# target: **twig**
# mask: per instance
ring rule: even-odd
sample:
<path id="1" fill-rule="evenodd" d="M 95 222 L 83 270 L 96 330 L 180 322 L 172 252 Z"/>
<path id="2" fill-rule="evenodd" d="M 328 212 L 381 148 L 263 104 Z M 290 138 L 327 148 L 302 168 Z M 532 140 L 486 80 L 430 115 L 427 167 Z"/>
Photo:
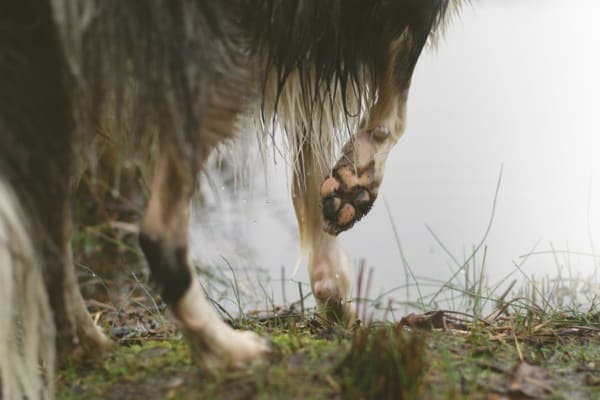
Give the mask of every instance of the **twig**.
<path id="1" fill-rule="evenodd" d="M 300 297 L 301 315 L 304 316 L 305 312 L 304 299 L 301 282 L 298 282 L 298 286 Z"/>
<path id="2" fill-rule="evenodd" d="M 518 355 L 521 362 L 524 362 L 524 358 L 515 332 L 513 328 L 512 334 L 513 332 L 513 337 Z"/>
<path id="3" fill-rule="evenodd" d="M 285 268 L 283 265 L 281 268 L 281 281 L 282 299 L 284 307 L 288 304 L 287 303 L 285 287 L 286 282 L 285 277 Z"/>

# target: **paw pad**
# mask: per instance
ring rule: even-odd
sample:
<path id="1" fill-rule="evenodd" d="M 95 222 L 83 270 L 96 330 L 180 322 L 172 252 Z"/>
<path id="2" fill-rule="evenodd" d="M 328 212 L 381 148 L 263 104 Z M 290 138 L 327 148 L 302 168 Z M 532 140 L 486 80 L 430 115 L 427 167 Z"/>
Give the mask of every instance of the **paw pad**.
<path id="1" fill-rule="evenodd" d="M 350 228 L 365 215 L 369 212 L 375 200 L 383 174 L 384 163 L 390 148 L 394 142 L 389 130 L 383 126 L 377 126 L 370 129 L 363 130 L 355 135 L 342 149 L 343 154 L 332 171 L 330 176 L 323 181 L 320 190 L 325 232 L 335 235 Z"/>
<path id="2" fill-rule="evenodd" d="M 356 185 L 349 187 L 341 177 L 330 177 L 324 181 L 321 188 L 323 217 L 325 221 L 324 229 L 329 233 L 335 235 L 350 228 L 366 214 L 369 212 L 375 199 L 375 198 L 365 186 Z"/>

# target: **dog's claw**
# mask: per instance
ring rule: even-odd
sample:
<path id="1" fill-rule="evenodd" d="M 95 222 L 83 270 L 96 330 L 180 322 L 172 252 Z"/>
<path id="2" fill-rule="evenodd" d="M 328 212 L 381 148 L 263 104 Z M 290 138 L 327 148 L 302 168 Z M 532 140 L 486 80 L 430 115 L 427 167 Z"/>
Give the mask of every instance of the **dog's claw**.
<path id="1" fill-rule="evenodd" d="M 341 201 L 338 197 L 330 196 L 323 200 L 323 213 L 326 219 L 331 220 L 335 220 L 341 205 Z"/>

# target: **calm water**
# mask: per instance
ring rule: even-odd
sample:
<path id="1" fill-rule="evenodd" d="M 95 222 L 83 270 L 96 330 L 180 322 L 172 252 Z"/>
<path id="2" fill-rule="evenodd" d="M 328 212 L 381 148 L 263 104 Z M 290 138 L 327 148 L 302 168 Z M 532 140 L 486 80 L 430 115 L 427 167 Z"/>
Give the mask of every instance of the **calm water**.
<path id="1" fill-rule="evenodd" d="M 510 273 L 522 255 L 532 251 L 566 250 L 600 254 L 600 199 L 600 29 L 600 5 L 596 0 L 487 1 L 465 8 L 459 21 L 454 23 L 436 51 L 428 50 L 417 66 L 409 102 L 407 131 L 392 153 L 380 197 L 369 216 L 341 237 L 351 261 L 351 275 L 354 283 L 361 258 L 374 270 L 370 297 L 408 283 L 391 221 L 395 223 L 405 260 L 424 284 L 428 279 L 447 280 L 456 269 L 455 258 L 461 264 L 475 245 L 480 243 L 488 225 L 501 166 L 503 170 L 494 219 L 485 242 L 487 248 L 485 272 L 490 285 Z M 239 272 L 241 289 L 264 299 L 264 292 L 281 302 L 281 275 L 291 278 L 298 253 L 295 219 L 289 196 L 285 162 L 279 159 L 277 164 L 269 163 L 266 184 L 258 164 L 251 191 L 239 190 L 234 201 L 215 176 L 211 178 L 215 188 L 207 194 L 207 211 L 197 210 L 192 220 L 192 255 L 200 261 L 228 269 L 225 259 Z M 521 269 L 529 276 L 573 275 L 585 279 L 593 274 L 600 258 L 559 253 L 531 256 Z M 407 295 L 405 290 L 393 291 L 391 297 L 403 300 L 418 297 L 414 289 Z M 287 301 L 297 299 L 297 284 L 286 282 Z M 304 264 L 292 279 L 308 283 Z M 260 275 L 262 288 L 256 284 L 256 266 L 264 270 Z M 443 249 L 429 230 L 433 231 L 447 250 Z M 456 282 L 464 282 L 465 277 L 459 274 Z M 525 282 L 521 272 L 513 276 Z M 391 220 L 383 199 L 388 201 Z M 422 286 L 423 293 L 433 290 Z M 247 288 L 245 276 L 252 282 Z"/>

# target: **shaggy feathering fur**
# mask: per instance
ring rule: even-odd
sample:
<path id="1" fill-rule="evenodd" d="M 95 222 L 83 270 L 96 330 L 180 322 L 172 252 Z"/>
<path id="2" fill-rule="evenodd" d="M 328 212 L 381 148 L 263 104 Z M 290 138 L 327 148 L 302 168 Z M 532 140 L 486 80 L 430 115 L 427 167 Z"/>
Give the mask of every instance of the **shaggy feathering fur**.
<path id="1" fill-rule="evenodd" d="M 461 0 L 382 0 L 365 2 L 361 0 L 320 0 L 286 1 L 279 0 L 183 1 L 151 0 L 143 3 L 114 0 L 92 0 L 77 2 L 66 0 L 51 0 L 56 23 L 61 34 L 68 67 L 67 75 L 74 104 L 74 116 L 79 134 L 87 136 L 94 132 L 99 119 L 108 114 L 119 117 L 126 112 L 134 117 L 126 134 L 138 134 L 136 139 L 128 138 L 127 142 L 147 144 L 147 130 L 154 128 L 179 143 L 190 163 L 197 157 L 199 134 L 206 107 L 221 91 L 229 91 L 246 103 L 257 103 L 263 130 L 272 135 L 278 123 L 287 134 L 292 161 L 303 143 L 309 139 L 317 153 L 325 151 L 322 160 L 331 159 L 331 132 L 337 145 L 342 145 L 376 99 L 377 66 L 382 63 L 385 44 L 411 27 L 412 20 L 424 12 L 430 14 L 429 29 L 417 40 L 424 41 L 431 30 L 439 26 L 450 3 L 453 11 Z M 229 136 L 231 132 L 213 132 L 218 135 Z M 238 107 L 225 103 L 222 107 Z"/>
<path id="2" fill-rule="evenodd" d="M 458 12 L 462 0 L 423 0 L 372 1 L 350 0 L 322 1 L 318 0 L 298 1 L 269 0 L 256 2 L 249 0 L 246 12 L 247 30 L 253 32 L 250 47 L 258 56 L 258 69 L 254 78 L 259 87 L 255 89 L 261 100 L 252 114 L 262 116 L 259 125 L 263 140 L 270 138 L 272 144 L 277 146 L 275 132 L 278 128 L 286 134 L 279 152 L 287 158 L 289 165 L 295 168 L 303 150 L 308 145 L 320 168 L 329 168 L 340 148 L 361 125 L 367 124 L 369 116 L 368 112 L 377 100 L 378 94 L 376 83 L 387 54 L 387 44 L 408 32 L 420 49 L 428 37 L 435 43 L 439 31 L 443 31 L 447 17 Z M 423 12 L 430 15 L 424 32 L 413 32 L 413 22 L 422 18 Z M 403 61 L 414 63 L 417 59 Z"/>
<path id="3" fill-rule="evenodd" d="M 19 399 L 25 397 L 31 399 L 52 397 L 54 381 L 54 326 L 40 266 L 30 239 L 29 224 L 12 190 L 0 178 L 0 320 L 2 324 L 0 331 L 0 399 Z"/>

